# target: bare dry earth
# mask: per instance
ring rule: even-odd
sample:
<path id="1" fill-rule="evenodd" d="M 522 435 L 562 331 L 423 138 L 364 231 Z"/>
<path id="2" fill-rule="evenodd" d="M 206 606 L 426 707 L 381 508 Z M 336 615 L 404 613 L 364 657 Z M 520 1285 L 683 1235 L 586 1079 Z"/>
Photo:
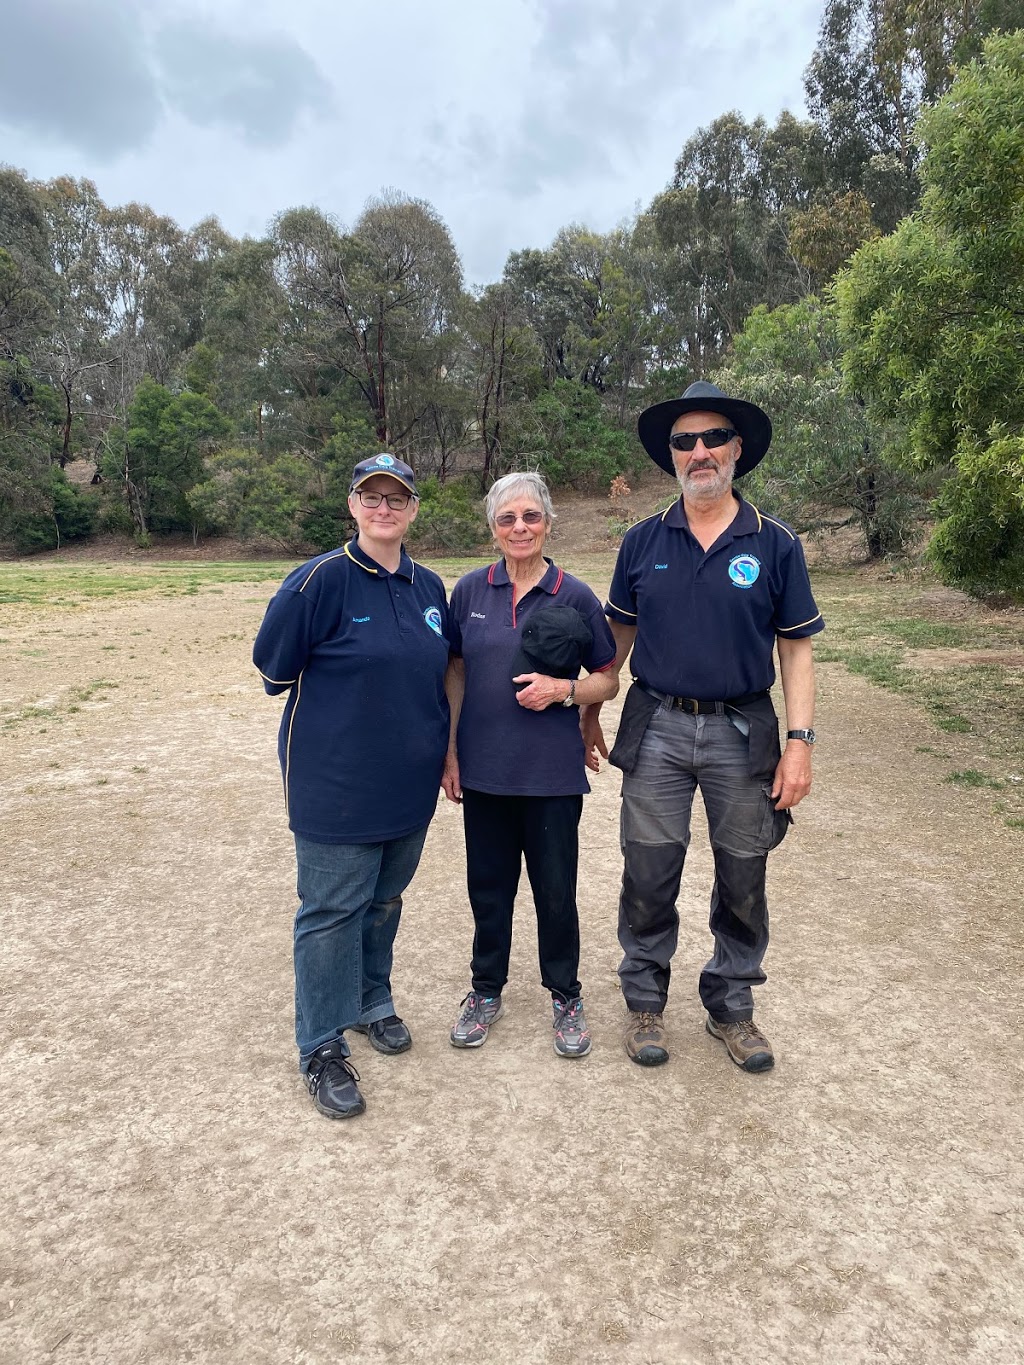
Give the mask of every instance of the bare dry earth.
<path id="1" fill-rule="evenodd" d="M 1021 894 L 1024 840 L 992 822 L 985 795 L 940 784 L 946 765 L 914 748 L 936 736 L 921 713 L 832 665 L 822 667 L 817 787 L 772 865 L 773 943 L 758 1015 L 777 1046 L 778 1067 L 765 1077 L 743 1075 L 704 1032 L 694 985 L 705 955 L 710 858 L 697 838 L 681 899 L 684 925 L 670 1010 L 673 1060 L 652 1073 L 630 1065 L 620 1049 L 615 930 L 618 774 L 602 772 L 584 813 L 581 895 L 586 1001 L 597 1044 L 590 1059 L 571 1064 L 553 1055 L 527 894 L 522 893 L 507 1015 L 482 1051 L 455 1052 L 446 1034 L 466 985 L 470 936 L 458 810 L 441 804 L 403 920 L 396 961 L 396 998 L 416 1037 L 412 1053 L 388 1059 L 353 1041 L 370 1109 L 362 1119 L 333 1125 L 316 1115 L 296 1079 L 291 1033 L 290 933 L 295 888 L 273 744 L 280 705 L 263 695 L 247 657 L 268 589 L 241 585 L 170 600 L 154 597 L 51 612 L 0 608 L 0 714 L 48 699 L 52 717 L 20 720 L 3 736 L 2 1217 L 0 1224 L 0 1359 L 4 1362 L 454 1362 L 721 1365 L 737 1362 L 987 1362 L 1022 1360 Z"/>

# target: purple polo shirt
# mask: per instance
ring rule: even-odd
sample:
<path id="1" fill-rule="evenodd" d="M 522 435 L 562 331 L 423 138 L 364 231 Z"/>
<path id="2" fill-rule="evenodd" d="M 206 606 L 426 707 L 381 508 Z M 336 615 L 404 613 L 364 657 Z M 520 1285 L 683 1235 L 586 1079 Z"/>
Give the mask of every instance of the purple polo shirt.
<path id="1" fill-rule="evenodd" d="M 449 611 L 449 639 L 452 653 L 464 658 L 465 692 L 457 735 L 461 785 L 470 789 L 497 795 L 555 796 L 589 793 L 577 707 L 553 706 L 539 713 L 520 706 L 512 680 L 524 623 L 542 606 L 574 607 L 589 624 L 594 640 L 582 659 L 587 673 L 602 672 L 614 663 L 615 644 L 600 603 L 588 586 L 551 563 L 540 583 L 516 602 L 504 560 L 465 575 L 453 589 Z"/>

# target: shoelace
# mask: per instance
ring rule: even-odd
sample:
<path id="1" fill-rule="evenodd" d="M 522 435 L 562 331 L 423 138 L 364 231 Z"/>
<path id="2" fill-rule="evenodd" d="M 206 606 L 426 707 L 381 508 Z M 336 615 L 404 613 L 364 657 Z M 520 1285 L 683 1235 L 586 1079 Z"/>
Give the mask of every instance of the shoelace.
<path id="1" fill-rule="evenodd" d="M 339 1056 L 330 1056 L 318 1069 L 312 1080 L 311 1093 L 316 1095 L 327 1076 L 331 1066 L 340 1066 L 354 1082 L 358 1083 L 360 1079 L 359 1073 L 349 1059 Z"/>
<path id="2" fill-rule="evenodd" d="M 485 1008 L 494 1004 L 494 998 L 471 993 L 463 1000 L 463 1018 L 481 1018 Z"/>
<path id="3" fill-rule="evenodd" d="M 737 1031 L 740 1040 L 745 1042 L 749 1041 L 766 1042 L 763 1036 L 753 1023 L 752 1021 L 736 1021 L 733 1026 Z"/>
<path id="4" fill-rule="evenodd" d="M 660 1017 L 658 1013 L 649 1011 L 638 1011 L 639 1031 L 645 1032 L 660 1028 L 658 1021 Z"/>
<path id="5" fill-rule="evenodd" d="M 582 1001 L 578 998 L 568 1004 L 562 1004 L 559 1013 L 559 1027 L 562 1032 L 566 1031 L 581 1034 L 587 1032 L 585 1024 L 581 1021 L 582 1011 Z"/>

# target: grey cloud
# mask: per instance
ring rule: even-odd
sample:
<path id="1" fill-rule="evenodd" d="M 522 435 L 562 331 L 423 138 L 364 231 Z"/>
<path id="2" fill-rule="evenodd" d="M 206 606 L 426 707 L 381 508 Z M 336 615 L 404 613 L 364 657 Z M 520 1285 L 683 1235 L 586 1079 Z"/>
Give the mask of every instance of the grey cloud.
<path id="1" fill-rule="evenodd" d="M 515 196 L 538 195 L 554 185 L 578 187 L 645 158 L 656 135 L 662 140 L 665 127 L 679 127 L 677 153 L 693 130 L 742 102 L 741 94 L 790 37 L 786 25 L 758 24 L 752 34 L 746 0 L 734 0 L 702 14 L 676 0 L 533 0 L 536 25 L 528 99 L 518 113 L 509 113 L 498 134 L 449 132 L 435 141 L 430 153 L 440 162 L 448 155 L 490 180 L 500 192 Z M 664 180 L 671 175 L 671 162 L 665 162 Z"/>
<path id="2" fill-rule="evenodd" d="M 312 59 L 293 40 L 284 35 L 254 37 L 199 30 L 194 23 L 178 22 L 165 25 L 157 31 L 155 49 L 168 104 L 199 126 L 223 125 L 239 132 L 250 144 L 279 145 L 288 140 L 303 110 L 322 110 L 329 105 L 328 87 Z"/>
<path id="3" fill-rule="evenodd" d="M 658 85 L 670 79 L 670 66 L 685 49 L 686 22 L 677 0 L 543 0 L 538 8 L 539 28 L 534 50 L 531 98 L 501 156 L 500 186 L 514 195 L 537 193 L 553 179 L 569 184 L 606 171 L 617 153 L 638 149 L 652 120 L 664 112 L 665 99 L 657 96 Z M 479 165 L 493 157 L 493 140 L 477 148 L 464 138 L 460 150 Z"/>
<path id="4" fill-rule="evenodd" d="M 131 0 L 29 0 L 8 21 L 0 48 L 0 124 L 21 137 L 60 141 L 104 163 L 146 146 L 169 108 L 202 127 L 226 126 L 256 145 L 280 145 L 288 140 L 302 111 L 328 105 L 327 85 L 310 56 L 288 35 L 252 36 L 215 27 L 198 14 L 187 18 L 180 4 L 175 17 L 151 29 L 153 13 Z"/>
<path id="5" fill-rule="evenodd" d="M 111 0 L 93 0 L 87 7 L 78 0 L 36 0 L 18 7 L 16 19 L 9 17 L 0 51 L 0 121 L 19 133 L 58 139 L 106 161 L 147 142 L 163 112 L 147 66 L 145 37 L 134 7 Z"/>

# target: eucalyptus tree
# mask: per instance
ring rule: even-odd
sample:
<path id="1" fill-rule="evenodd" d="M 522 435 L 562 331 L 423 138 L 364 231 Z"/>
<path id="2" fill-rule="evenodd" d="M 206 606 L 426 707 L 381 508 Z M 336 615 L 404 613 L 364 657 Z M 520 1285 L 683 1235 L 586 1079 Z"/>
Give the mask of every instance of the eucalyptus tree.
<path id="1" fill-rule="evenodd" d="M 961 70 L 947 94 L 923 115 L 918 129 L 926 152 L 921 171 L 925 190 L 920 212 L 904 220 L 894 234 L 863 246 L 835 285 L 849 382 L 865 394 L 879 418 L 897 423 L 904 432 L 903 455 L 910 466 L 950 473 L 938 501 L 941 518 L 931 547 L 941 573 L 951 582 L 977 590 L 1020 592 L 1024 576 L 1024 395 L 1020 380 L 1024 341 L 1024 276 L 1021 269 L 1024 216 L 1024 31 L 987 38 L 981 58 Z"/>
<path id="2" fill-rule="evenodd" d="M 715 382 L 730 392 L 739 392 L 771 413 L 774 430 L 771 458 L 744 480 L 744 495 L 763 502 L 802 530 L 820 534 L 856 525 L 870 558 L 905 552 L 924 510 L 922 480 L 887 456 L 890 428 L 868 411 L 864 399 L 844 385 L 837 325 L 831 310 L 812 295 L 794 304 L 776 308 L 756 307 L 735 339 L 727 366 L 715 374 Z"/>
<path id="3" fill-rule="evenodd" d="M 412 451 L 431 400 L 439 396 L 457 339 L 455 320 L 461 296 L 462 276 L 460 261 L 445 224 L 427 203 L 392 194 L 370 201 L 350 233 L 315 208 L 288 210 L 275 220 L 273 236 L 277 250 L 277 277 L 289 300 L 291 315 L 289 350 L 301 352 L 307 366 L 306 388 L 334 384 L 344 375 L 365 404 L 378 443 Z"/>
<path id="4" fill-rule="evenodd" d="M 830 184 L 839 195 L 850 189 L 862 189 L 874 207 L 876 225 L 886 232 L 917 205 L 920 195 L 919 167 L 921 150 L 914 129 L 919 113 L 948 90 L 958 66 L 978 54 L 985 35 L 994 30 L 1012 30 L 1024 27 L 1024 0 L 855 0 L 826 0 L 817 45 L 804 77 L 809 114 L 823 134 Z"/>
<path id="5" fill-rule="evenodd" d="M 678 363 L 694 375 L 707 374 L 719 363 L 750 310 L 759 303 L 772 306 L 799 298 L 808 289 L 809 279 L 790 251 L 788 236 L 789 215 L 809 205 L 823 181 L 823 160 L 820 136 L 812 125 L 783 112 L 773 128 L 760 118 L 748 124 L 738 113 L 731 111 L 697 132 L 682 148 L 670 188 L 655 199 L 648 212 L 669 261 L 669 300 L 681 342 Z"/>

